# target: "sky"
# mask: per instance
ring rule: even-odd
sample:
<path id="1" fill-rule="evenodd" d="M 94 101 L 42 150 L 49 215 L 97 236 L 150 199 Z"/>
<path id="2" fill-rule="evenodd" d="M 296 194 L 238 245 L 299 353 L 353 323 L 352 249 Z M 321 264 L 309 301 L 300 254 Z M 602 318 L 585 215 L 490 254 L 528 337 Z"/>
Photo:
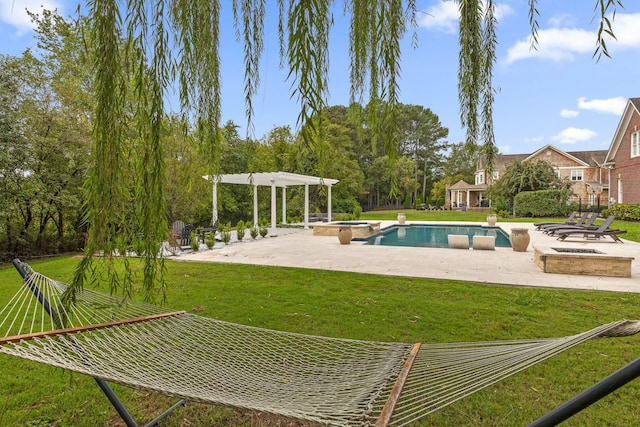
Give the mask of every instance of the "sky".
<path id="1" fill-rule="evenodd" d="M 607 45 L 612 58 L 602 57 L 598 62 L 593 58 L 598 22 L 594 9 L 597 0 L 538 1 L 538 50 L 530 50 L 529 4 L 526 0 L 498 0 L 497 55 L 493 80 L 496 91 L 494 107 L 494 127 L 496 143 L 503 154 L 531 153 L 548 144 L 565 151 L 600 150 L 608 149 L 628 99 L 640 96 L 637 80 L 640 60 L 640 1 L 624 0 L 625 9 L 618 9 L 612 24 L 617 40 L 607 39 Z M 403 43 L 402 71 L 400 78 L 400 102 L 428 107 L 439 117 L 441 124 L 449 129 L 448 142 L 464 142 L 466 133 L 460 124 L 457 85 L 458 54 L 457 3 L 451 0 L 417 0 L 419 26 L 409 31 Z M 260 66 L 260 88 L 254 98 L 253 136 L 260 139 L 276 126 L 290 126 L 295 131 L 299 108 L 291 94 L 291 81 L 287 79 L 287 71 L 280 66 L 275 0 L 268 0 L 264 54 Z M 235 39 L 229 0 L 221 2 L 225 18 L 221 22 L 222 98 L 222 123 L 231 120 L 240 126 L 241 136 L 247 133 L 243 84 L 242 46 Z M 27 48 L 36 46 L 31 24 L 24 10 L 57 9 L 62 16 L 74 16 L 78 1 L 62 0 L 0 0 L 0 53 L 18 56 Z M 329 105 L 349 105 L 348 22 L 342 11 L 342 1 L 337 0 L 330 42 Z M 168 93 L 169 108 L 179 109 L 175 94 Z M 417 35 L 418 45 L 415 49 L 411 43 L 412 31 Z"/>

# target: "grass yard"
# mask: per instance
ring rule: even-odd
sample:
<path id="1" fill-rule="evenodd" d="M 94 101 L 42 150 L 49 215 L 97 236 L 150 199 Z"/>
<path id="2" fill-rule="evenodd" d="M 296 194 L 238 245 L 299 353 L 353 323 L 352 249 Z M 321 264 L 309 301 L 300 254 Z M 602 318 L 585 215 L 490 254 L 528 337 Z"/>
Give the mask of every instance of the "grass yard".
<path id="1" fill-rule="evenodd" d="M 514 287 L 445 280 L 420 279 L 288 268 L 167 261 L 168 280 L 167 305 L 176 310 L 196 311 L 202 315 L 255 326 L 309 334 L 369 340 L 434 343 L 551 337 L 571 335 L 614 320 L 639 318 L 640 294 Z M 452 405 L 416 424 L 422 426 L 516 426 L 525 425 L 640 355 L 640 336 L 591 341 Z M 117 426 L 123 424 L 91 378 L 0 354 L 0 426 Z M 305 424 L 249 412 L 189 403 L 162 422 L 162 426 L 299 426 Z M 635 425 L 640 417 L 640 381 L 636 380 L 566 422 L 567 426 Z M 139 422 L 148 422 L 172 403 L 173 399 L 114 385 L 117 392 Z M 61 257 L 33 264 L 38 271 L 64 281 L 70 280 L 77 258 Z M 0 268 L 0 308 L 20 285 L 20 278 L 12 267 Z"/>

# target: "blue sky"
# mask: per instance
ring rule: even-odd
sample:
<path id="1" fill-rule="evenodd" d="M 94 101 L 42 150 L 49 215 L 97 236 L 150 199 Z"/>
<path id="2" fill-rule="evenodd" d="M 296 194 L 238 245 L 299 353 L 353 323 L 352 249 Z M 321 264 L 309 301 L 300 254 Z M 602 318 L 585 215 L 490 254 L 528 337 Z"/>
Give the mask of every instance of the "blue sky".
<path id="1" fill-rule="evenodd" d="M 608 40 L 611 59 L 604 57 L 598 62 L 593 59 L 598 21 L 593 19 L 596 0 L 539 1 L 539 46 L 537 52 L 529 49 L 528 1 L 524 0 L 496 1 L 498 16 L 498 59 L 494 72 L 494 84 L 497 90 L 494 107 L 494 123 L 496 142 L 502 153 L 529 153 L 549 143 L 565 151 L 608 149 L 628 97 L 640 96 L 636 75 L 640 66 L 640 1 L 624 0 L 626 8 L 618 10 L 613 25 L 618 40 Z M 417 0 L 419 10 L 418 49 L 412 49 L 408 35 L 404 43 L 401 82 L 401 102 L 429 107 L 450 131 L 449 142 L 464 141 L 465 132 L 460 125 L 457 91 L 458 42 L 457 25 L 457 3 L 453 1 Z M 290 82 L 286 81 L 287 72 L 279 68 L 278 45 L 275 14 L 269 13 L 266 24 L 265 50 L 261 64 L 261 87 L 253 101 L 255 137 L 260 138 L 275 126 L 289 125 L 295 130 L 298 109 L 295 100 L 290 98 Z M 227 16 L 222 25 L 222 121 L 232 120 L 241 127 L 241 135 L 246 129 L 242 74 L 242 47 L 235 39 L 229 2 L 223 1 L 223 13 Z M 18 55 L 26 48 L 35 44 L 29 21 L 23 11 L 25 7 L 37 11 L 43 5 L 49 9 L 57 9 L 64 16 L 73 15 L 78 2 L 58 0 L 0 0 L 0 53 Z M 330 105 L 348 105 L 349 99 L 347 38 L 348 24 L 342 14 L 342 1 L 336 0 L 335 23 L 331 37 Z M 269 5 L 274 8 L 275 2 L 270 0 Z"/>

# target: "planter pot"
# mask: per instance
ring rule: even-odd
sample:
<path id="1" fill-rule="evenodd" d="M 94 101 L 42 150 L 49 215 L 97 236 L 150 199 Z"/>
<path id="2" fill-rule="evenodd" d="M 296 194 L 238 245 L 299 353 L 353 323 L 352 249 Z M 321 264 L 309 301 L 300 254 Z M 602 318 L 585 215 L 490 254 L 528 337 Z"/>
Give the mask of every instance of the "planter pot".
<path id="1" fill-rule="evenodd" d="M 497 219 L 496 215 L 488 215 L 487 218 L 487 222 L 489 226 L 495 226 L 497 221 Z"/>
<path id="2" fill-rule="evenodd" d="M 350 244 L 352 237 L 352 231 L 350 226 L 346 226 L 342 227 L 341 225 L 338 230 L 338 237 L 340 244 Z"/>
<path id="3" fill-rule="evenodd" d="M 511 231 L 510 238 L 509 238 L 514 251 L 526 252 L 528 246 L 530 241 L 530 236 L 528 233 L 528 229 L 524 228 L 513 228 Z"/>
<path id="4" fill-rule="evenodd" d="M 398 217 L 397 217 L 399 225 L 400 224 L 405 224 L 406 218 L 406 217 L 405 213 L 398 213 Z"/>

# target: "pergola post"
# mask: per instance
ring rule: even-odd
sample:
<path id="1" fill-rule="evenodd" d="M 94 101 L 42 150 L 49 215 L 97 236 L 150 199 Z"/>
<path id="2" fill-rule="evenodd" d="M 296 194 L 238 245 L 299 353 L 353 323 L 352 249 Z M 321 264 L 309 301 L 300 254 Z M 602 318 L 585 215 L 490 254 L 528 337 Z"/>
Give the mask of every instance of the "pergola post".
<path id="1" fill-rule="evenodd" d="M 309 184 L 304 184 L 304 229 L 309 229 Z"/>
<path id="2" fill-rule="evenodd" d="M 255 229 L 259 226 L 258 209 L 258 185 L 254 183 L 253 192 L 253 225 Z"/>
<path id="3" fill-rule="evenodd" d="M 275 180 L 271 178 L 271 229 L 275 230 L 277 221 L 276 219 L 277 211 L 276 199 L 277 197 Z"/>
<path id="4" fill-rule="evenodd" d="M 332 220 L 332 198 L 331 194 L 332 187 L 331 185 L 327 185 L 328 202 L 327 202 L 328 222 L 331 222 Z"/>
<path id="5" fill-rule="evenodd" d="M 286 203 L 286 186 L 283 186 L 282 189 L 282 224 L 287 224 L 287 220 Z"/>

